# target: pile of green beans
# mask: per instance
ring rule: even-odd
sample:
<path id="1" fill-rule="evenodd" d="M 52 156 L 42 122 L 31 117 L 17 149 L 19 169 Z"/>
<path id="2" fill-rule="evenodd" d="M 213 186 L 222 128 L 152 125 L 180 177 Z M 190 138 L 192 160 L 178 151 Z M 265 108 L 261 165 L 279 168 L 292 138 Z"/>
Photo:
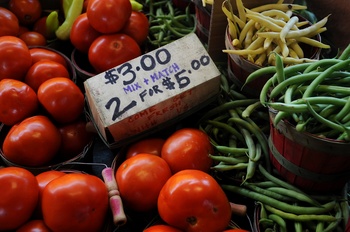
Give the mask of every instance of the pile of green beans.
<path id="1" fill-rule="evenodd" d="M 184 10 L 174 7 L 172 1 L 164 0 L 159 1 L 149 0 L 145 0 L 145 8 L 148 9 L 147 14 L 149 21 L 150 26 L 149 31 L 148 41 L 151 46 L 158 47 L 165 45 L 182 37 L 190 33 L 195 32 L 196 28 L 196 19 L 194 14 L 190 10 L 190 5 Z"/>
<path id="2" fill-rule="evenodd" d="M 222 78 L 221 94 L 216 105 L 204 114 L 199 121 L 199 127 L 208 134 L 215 149 L 215 154 L 209 155 L 214 161 L 214 165 L 211 167 L 214 172 L 224 172 L 234 179 L 244 181 L 253 178 L 257 166 L 265 157 L 265 163 L 269 164 L 268 158 L 269 154 L 267 138 L 266 134 L 269 130 L 268 115 L 266 109 L 260 104 L 259 99 L 248 98 L 237 91 L 234 85 L 229 86 L 226 76 L 223 73 Z"/>
<path id="3" fill-rule="evenodd" d="M 324 138 L 345 141 L 350 141 L 350 44 L 339 57 L 322 59 L 309 63 L 298 64 L 284 67 L 280 57 L 276 55 L 276 65 L 262 68 L 250 74 L 246 80 L 246 84 L 264 74 L 270 74 L 271 78 L 264 85 L 260 93 L 260 103 L 275 110 L 277 113 L 273 123 L 276 125 L 282 120 L 287 120 L 296 126 L 296 131 L 306 131 Z"/>
<path id="4" fill-rule="evenodd" d="M 292 185 L 272 175 L 260 164 L 258 167 L 259 175 L 263 176 L 258 182 L 248 181 L 239 186 L 226 184 L 221 186 L 225 190 L 255 200 L 259 210 L 258 220 L 260 231 L 278 231 L 282 232 L 291 231 L 299 232 L 310 231 L 321 232 L 340 231 L 344 231 L 349 217 L 349 206 L 347 200 L 346 194 L 335 196 L 311 196 Z"/>

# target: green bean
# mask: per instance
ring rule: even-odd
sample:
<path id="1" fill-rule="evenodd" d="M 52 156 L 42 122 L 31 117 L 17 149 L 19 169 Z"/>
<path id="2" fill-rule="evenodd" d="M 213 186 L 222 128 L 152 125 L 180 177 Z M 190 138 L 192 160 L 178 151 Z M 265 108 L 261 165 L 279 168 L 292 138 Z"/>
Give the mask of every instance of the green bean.
<path id="1" fill-rule="evenodd" d="M 318 221 L 317 223 L 315 232 L 323 232 L 324 230 L 324 221 Z"/>
<path id="2" fill-rule="evenodd" d="M 261 102 L 259 101 L 258 101 L 254 103 L 249 105 L 243 110 L 242 114 L 241 114 L 243 118 L 247 118 L 250 117 L 251 114 L 257 109 L 262 106 Z"/>
<path id="3" fill-rule="evenodd" d="M 225 164 L 233 164 L 244 163 L 248 162 L 248 157 L 244 156 L 240 157 L 232 157 L 222 156 L 218 155 L 218 156 L 213 155 L 209 155 L 209 157 L 215 161 L 223 162 Z"/>
<path id="4" fill-rule="evenodd" d="M 205 120 L 214 116 L 214 115 L 221 114 L 224 112 L 228 111 L 230 109 L 234 109 L 238 107 L 247 106 L 257 101 L 257 99 L 250 99 L 250 98 L 248 99 L 236 100 L 227 102 L 212 109 L 207 112 L 204 115 L 200 120 L 201 121 Z"/>
<path id="5" fill-rule="evenodd" d="M 260 206 L 260 210 L 259 217 L 260 219 L 267 218 L 268 215 L 264 206 L 264 204 L 258 201 L 255 203 Z"/>
<path id="6" fill-rule="evenodd" d="M 245 86 L 247 84 L 262 76 L 270 74 L 276 73 L 276 66 L 265 66 L 249 74 L 246 79 L 244 84 L 243 85 L 241 89 L 243 89 Z"/>
<path id="7" fill-rule="evenodd" d="M 343 200 L 339 203 L 340 207 L 341 215 L 342 215 L 343 227 L 346 228 L 349 218 L 349 205 L 347 201 L 348 200 Z"/>
<path id="8" fill-rule="evenodd" d="M 333 72 L 339 70 L 346 68 L 348 68 L 349 70 L 350 67 L 348 67 L 350 63 L 350 59 L 348 60 L 340 61 L 340 62 L 331 66 L 325 70 L 319 75 L 310 83 L 308 87 L 305 91 L 303 95 L 304 98 L 312 95 L 315 88 L 327 77 Z"/>
<path id="9" fill-rule="evenodd" d="M 315 206 L 321 206 L 321 204 L 311 197 L 308 196 L 299 192 L 281 187 L 270 187 L 266 189 L 286 196 L 293 198 L 302 202 L 305 202 Z"/>
<path id="10" fill-rule="evenodd" d="M 281 217 L 282 218 L 289 220 L 302 222 L 307 221 L 314 220 L 326 222 L 333 222 L 337 220 L 334 216 L 329 215 L 317 214 L 295 214 L 282 211 L 267 204 L 265 206 L 266 210 Z"/>
<path id="11" fill-rule="evenodd" d="M 270 107 L 278 111 L 283 111 L 287 112 L 291 114 L 296 113 L 301 113 L 306 112 L 308 111 L 308 107 L 306 103 L 305 104 L 295 103 L 289 103 L 275 102 L 271 102 L 267 104 Z M 320 107 L 316 105 L 310 105 L 314 108 L 316 108 L 316 110 L 320 110 Z"/>
<path id="12" fill-rule="evenodd" d="M 266 107 L 266 103 L 268 102 L 267 97 L 268 97 L 268 93 L 272 87 L 273 85 L 273 78 L 271 78 L 267 80 L 263 86 L 260 92 L 259 99 L 262 105 Z"/>
<path id="13" fill-rule="evenodd" d="M 342 212 L 338 203 L 337 205 L 336 203 L 335 207 L 336 213 L 335 215 L 336 221 L 329 223 L 327 227 L 325 228 L 324 228 L 323 232 L 329 232 L 334 231 L 334 229 L 338 227 L 338 226 L 341 222 L 342 218 Z"/>
<path id="14" fill-rule="evenodd" d="M 292 202 L 294 199 L 288 196 L 284 195 L 281 194 L 276 192 L 265 189 L 249 183 L 248 182 L 244 182 L 242 185 L 247 188 L 257 193 L 259 193 L 277 200 L 279 201 L 288 202 Z"/>
<path id="15" fill-rule="evenodd" d="M 257 164 L 261 157 L 261 146 L 258 142 L 258 144 L 256 144 L 256 152 L 255 157 L 251 158 L 249 158 L 248 163 L 246 174 L 244 180 L 244 182 L 254 177 Z"/>
<path id="16" fill-rule="evenodd" d="M 272 227 L 274 225 L 274 221 L 270 219 L 266 218 L 260 218 L 259 221 L 259 225 L 261 225 L 263 227 Z M 266 230 L 264 231 L 266 232 Z"/>
<path id="17" fill-rule="evenodd" d="M 287 87 L 287 86 L 292 85 L 306 83 L 304 82 L 313 80 L 321 74 L 320 72 L 310 72 L 312 73 L 308 73 L 304 74 L 304 73 L 293 76 L 280 83 L 271 90 L 269 97 L 272 99 L 279 95 L 283 95 L 284 91 Z"/>
<path id="18" fill-rule="evenodd" d="M 300 214 L 321 214 L 326 213 L 330 211 L 335 207 L 336 203 L 335 201 L 329 202 L 325 204 L 324 203 L 321 207 L 309 206 L 299 206 L 286 203 L 282 201 L 277 200 L 271 197 L 265 196 L 265 195 L 245 188 L 232 185 L 222 185 L 223 189 L 255 200 L 257 201 L 261 201 L 263 204 L 268 205 L 289 213 Z"/>
<path id="19" fill-rule="evenodd" d="M 311 114 L 315 119 L 321 123 L 326 125 L 333 129 L 338 130 L 340 132 L 346 132 L 345 128 L 342 126 L 327 119 L 321 116 L 316 112 L 308 101 L 306 101 L 308 108 Z"/>
<path id="20" fill-rule="evenodd" d="M 237 170 L 242 170 L 247 169 L 248 164 L 246 163 L 239 163 L 235 164 L 219 164 L 211 167 L 212 170 L 222 171 Z"/>
<path id="21" fill-rule="evenodd" d="M 212 120 L 208 120 L 207 123 L 219 128 L 220 128 L 228 132 L 233 135 L 238 139 L 241 141 L 244 141 L 244 139 L 242 135 L 233 127 L 225 123 L 217 121 Z"/>
<path id="22" fill-rule="evenodd" d="M 321 72 L 326 69 L 333 65 L 337 64 L 338 63 L 342 61 L 339 59 L 329 58 L 325 58 L 317 61 L 318 62 L 310 63 L 309 67 L 307 67 L 304 71 L 304 73 L 307 73 L 317 71 L 317 72 L 321 71 Z"/>
<path id="23" fill-rule="evenodd" d="M 270 155 L 269 154 L 267 142 L 267 140 L 264 134 L 260 130 L 256 128 L 251 124 L 244 120 L 240 118 L 236 118 L 232 117 L 228 119 L 229 124 L 230 122 L 235 123 L 243 127 L 253 134 L 261 145 L 263 153 L 266 156 Z"/>
<path id="24" fill-rule="evenodd" d="M 294 228 L 295 232 L 303 232 L 303 226 L 301 222 L 297 221 L 295 221 L 294 224 Z"/>
<path id="25" fill-rule="evenodd" d="M 286 223 L 284 219 L 278 215 L 274 214 L 269 214 L 268 218 L 272 220 L 276 223 L 277 223 L 279 227 L 279 231 L 282 232 L 287 232 L 287 227 Z"/>
<path id="26" fill-rule="evenodd" d="M 220 145 L 216 145 L 215 148 L 221 153 L 227 154 L 235 156 L 245 155 L 248 151 L 248 148 L 242 148 L 227 146 Z"/>
<path id="27" fill-rule="evenodd" d="M 278 185 L 272 181 L 261 181 L 259 182 L 250 182 L 251 185 L 254 185 L 262 188 L 266 188 L 280 186 Z"/>
<path id="28" fill-rule="evenodd" d="M 299 192 L 306 195 L 306 193 L 305 193 L 298 188 L 278 178 L 267 172 L 267 170 L 260 164 L 258 167 L 261 174 L 268 180 L 272 181 L 280 186 L 284 187 L 284 188 L 293 190 L 297 192 Z"/>
<path id="29" fill-rule="evenodd" d="M 283 61 L 280 55 L 279 54 L 275 54 L 275 59 L 276 65 L 275 63 L 276 68 L 276 72 L 277 78 L 278 83 L 280 83 L 284 81 L 286 77 L 285 76 Z"/>
<path id="30" fill-rule="evenodd" d="M 320 94 L 324 93 L 329 94 L 338 94 L 346 96 L 349 96 L 350 94 L 350 88 L 348 87 L 332 85 L 318 85 L 314 91 Z M 307 87 L 308 86 L 300 86 L 294 91 L 298 92 L 303 93 Z"/>
<path id="31" fill-rule="evenodd" d="M 338 59 L 343 60 L 349 59 L 350 57 L 350 43 L 343 51 L 341 55 L 340 55 Z"/>
<path id="32" fill-rule="evenodd" d="M 337 121 L 342 121 L 346 115 L 350 114 L 350 97 L 349 97 L 346 103 L 342 109 L 337 113 L 339 114 L 336 114 L 335 119 Z"/>

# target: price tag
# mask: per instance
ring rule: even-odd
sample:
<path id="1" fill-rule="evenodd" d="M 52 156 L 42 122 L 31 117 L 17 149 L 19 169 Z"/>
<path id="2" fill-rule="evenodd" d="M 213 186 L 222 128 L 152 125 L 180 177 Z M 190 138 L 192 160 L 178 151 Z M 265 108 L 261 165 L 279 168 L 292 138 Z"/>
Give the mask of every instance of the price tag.
<path id="1" fill-rule="evenodd" d="M 88 105 L 96 128 L 106 141 L 111 144 L 110 137 L 115 141 L 119 141 L 151 129 L 177 117 L 192 109 L 218 94 L 220 87 L 220 73 L 213 61 L 196 35 L 192 33 L 180 39 L 97 75 L 88 79 L 84 83 Z"/>

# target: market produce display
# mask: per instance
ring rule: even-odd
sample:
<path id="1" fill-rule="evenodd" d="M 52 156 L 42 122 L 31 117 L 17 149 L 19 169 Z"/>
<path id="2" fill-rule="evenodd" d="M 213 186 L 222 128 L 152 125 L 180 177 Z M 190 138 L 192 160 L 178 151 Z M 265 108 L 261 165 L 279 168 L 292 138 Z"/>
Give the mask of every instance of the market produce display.
<path id="1" fill-rule="evenodd" d="M 350 45 L 340 52 L 322 35 L 330 28 L 329 19 L 335 15 L 318 18 L 309 11 L 305 1 L 268 0 L 264 1 L 235 0 L 209 1 L 176 0 L 170 1 L 138 0 L 71 0 L 53 1 L 29 0 L 0 0 L 0 231 L 107 232 L 142 232 L 248 232 L 332 232 L 349 231 L 350 224 L 349 213 L 350 85 Z M 225 23 L 221 37 L 223 61 L 215 61 L 219 91 L 216 97 L 191 110 L 180 120 L 169 119 L 169 124 L 143 133 L 118 147 L 111 147 L 99 132 L 86 93 L 84 83 L 90 78 L 100 75 L 104 82 L 123 81 L 123 85 L 137 78 L 145 83 L 154 63 L 160 67 L 168 65 L 170 56 L 173 70 L 164 68 L 158 75 L 169 88 L 160 89 L 155 85 L 146 92 L 152 97 L 161 91 L 170 91 L 170 75 L 182 71 L 176 76 L 178 85 L 190 78 L 201 78 L 200 67 L 208 65 L 211 49 L 202 39 L 203 50 L 208 49 L 208 55 L 191 58 L 188 71 L 167 49 L 159 50 L 164 46 L 175 42 L 177 51 L 182 37 L 198 33 L 201 25 L 200 11 L 209 6 L 222 10 L 220 15 L 209 15 L 222 19 Z M 124 103 L 121 98 L 141 86 L 137 84 L 117 92 L 107 107 L 123 113 Z M 185 105 L 184 92 L 176 96 L 176 104 Z M 191 45 L 178 52 L 185 54 L 191 53 Z M 143 61 L 134 66 L 129 62 L 141 57 Z M 208 40 L 216 40 L 220 36 L 209 33 Z M 111 131 L 106 130 L 106 137 L 113 139 Z M 158 51 L 154 57 L 147 52 Z M 142 110 L 135 118 L 147 113 Z M 150 104 L 145 97 L 142 103 Z M 101 87 L 98 91 L 109 92 Z"/>

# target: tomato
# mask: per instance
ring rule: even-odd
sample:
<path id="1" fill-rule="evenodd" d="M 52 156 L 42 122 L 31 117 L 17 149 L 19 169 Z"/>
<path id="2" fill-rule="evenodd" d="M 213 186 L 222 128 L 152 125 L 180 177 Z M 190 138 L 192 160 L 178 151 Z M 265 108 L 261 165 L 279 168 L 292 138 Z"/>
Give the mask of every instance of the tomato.
<path id="1" fill-rule="evenodd" d="M 45 60 L 40 60 L 42 61 L 38 61 L 31 66 L 26 75 L 24 80 L 28 85 L 32 87 L 34 91 L 37 91 L 40 85 L 47 80 L 48 80 L 55 77 L 61 77 L 70 78 L 70 75 L 67 68 L 60 63 L 56 62 L 57 61 Z"/>
<path id="2" fill-rule="evenodd" d="M 189 232 L 203 231 L 214 232 L 220 232 L 226 229 L 231 219 L 231 210 L 230 203 L 225 193 L 215 179 L 204 171 L 189 169 L 187 170 L 179 171 L 169 178 L 159 193 L 158 204 L 158 211 L 161 218 L 168 224 Z"/>
<path id="3" fill-rule="evenodd" d="M 19 31 L 17 36 L 19 37 L 20 35 L 24 33 L 29 31 L 29 28 L 25 26 L 21 26 L 20 24 L 19 29 Z"/>
<path id="4" fill-rule="evenodd" d="M 35 219 L 37 220 L 30 220 L 28 221 L 15 231 L 18 232 L 51 232 L 51 231 L 46 225 L 43 220 L 39 219 Z"/>
<path id="5" fill-rule="evenodd" d="M 26 169 L 17 167 L 5 167 L 0 169 L 0 231 L 15 230 L 28 220 L 31 216 L 35 208 L 38 201 L 38 197 L 39 191 L 38 187 L 37 182 L 34 175 Z"/>
<path id="6" fill-rule="evenodd" d="M 13 36 L 2 36 L 0 39 L 0 79 L 10 78 L 19 80 L 23 80 L 26 73 L 30 67 L 32 62 L 28 47 L 23 40 L 17 37 Z"/>
<path id="7" fill-rule="evenodd" d="M 171 175 L 170 168 L 164 160 L 158 156 L 142 153 L 128 159 L 123 162 L 118 168 L 116 174 L 116 179 L 124 206 L 135 211 L 148 211 L 156 208 L 158 195 L 165 182 L 168 180 Z"/>
<path id="8" fill-rule="evenodd" d="M 40 0 L 10 0 L 8 6 L 9 10 L 13 12 L 17 17 L 20 23 L 24 25 L 30 25 L 37 21 L 40 18 L 42 11 Z"/>
<path id="9" fill-rule="evenodd" d="M 57 153 L 61 143 L 61 137 L 57 128 L 46 116 L 36 115 L 25 119 L 12 127 L 6 136 L 3 143 L 3 153 L 5 158 L 14 163 L 19 165 L 35 167 L 41 166 L 49 163 Z"/>
<path id="10" fill-rule="evenodd" d="M 127 159 L 136 155 L 140 153 L 144 153 L 153 154 L 159 156 L 161 155 L 161 150 L 165 140 L 161 138 L 147 138 L 138 141 L 130 145 L 129 146 L 126 153 L 126 159 Z"/>
<path id="11" fill-rule="evenodd" d="M 182 232 L 182 231 L 174 227 L 167 225 L 154 225 L 149 227 L 142 231 L 145 232 Z"/>
<path id="12" fill-rule="evenodd" d="M 86 11 L 88 19 L 92 27 L 99 32 L 108 34 L 112 33 L 116 33 L 120 31 L 123 27 L 129 18 L 131 14 L 132 10 L 131 4 L 129 0 L 106 0 L 102 1 L 98 0 L 89 0 Z"/>
<path id="13" fill-rule="evenodd" d="M 135 40 L 129 36 L 122 34 L 112 34 L 110 35 L 102 35 L 95 39 L 89 48 L 88 57 L 90 63 L 94 68 L 98 72 L 103 72 L 139 56 L 142 54 L 139 46 Z"/>
<path id="14" fill-rule="evenodd" d="M 63 65 L 67 68 L 67 63 L 64 57 L 59 53 L 55 51 L 44 48 L 38 47 L 33 47 L 29 49 L 29 50 L 32 60 L 32 62 L 33 64 L 39 61 L 44 60 L 51 60 L 59 63 Z"/>
<path id="15" fill-rule="evenodd" d="M 59 126 L 59 130 L 61 134 L 62 140 L 62 142 L 59 153 L 59 158 L 65 161 L 74 157 L 78 155 L 83 152 L 84 148 L 91 142 L 93 134 L 92 133 L 87 131 L 86 126 L 86 121 L 82 119 L 79 119 L 71 123 L 66 124 Z"/>
<path id="16" fill-rule="evenodd" d="M 61 77 L 54 77 L 42 83 L 39 88 L 37 92 L 38 99 L 40 103 L 44 108 L 57 122 L 62 123 L 68 123 L 72 122 L 77 119 L 82 115 L 84 108 L 84 95 L 77 85 L 71 80 L 67 78 Z"/>
<path id="17" fill-rule="evenodd" d="M 135 39 L 136 42 L 140 45 L 146 40 L 149 32 L 149 22 L 147 17 L 143 12 L 137 11 L 132 11 L 131 15 L 129 19 L 121 31 L 121 33 L 127 34 L 128 35 Z"/>
<path id="18" fill-rule="evenodd" d="M 44 222 L 52 231 L 62 231 L 69 232 L 84 231 L 97 232 L 102 231 L 109 205 L 108 191 L 103 181 L 94 175 L 79 173 L 69 173 L 53 180 L 47 184 L 43 191 L 42 198 L 42 209 Z"/>
<path id="19" fill-rule="evenodd" d="M 11 36 L 17 36 L 19 32 L 19 23 L 18 19 L 14 13 L 13 13 L 9 10 L 5 8 L 0 6 L 0 36 L 10 35 Z"/>
<path id="20" fill-rule="evenodd" d="M 36 94 L 34 90 L 30 86 L 23 82 L 17 80 L 11 79 L 4 79 L 0 81 L 0 103 L 1 107 L 0 116 L 0 121 L 6 125 L 11 126 L 19 122 L 32 115 L 37 111 L 38 107 L 38 99 Z"/>
<path id="21" fill-rule="evenodd" d="M 91 26 L 87 17 L 87 13 L 83 13 L 77 17 L 72 26 L 70 34 L 70 40 L 73 46 L 78 50 L 82 52 L 87 54 L 90 46 L 95 39 L 99 36 L 101 35 L 101 33 L 97 31 L 92 27 Z M 80 36 L 83 35 L 85 36 Z"/>
<path id="22" fill-rule="evenodd" d="M 34 23 L 33 27 L 33 31 L 37 32 L 41 34 L 47 39 L 54 39 L 56 35 L 55 35 L 54 31 L 48 30 L 46 26 L 46 22 L 47 16 L 42 16 Z"/>
<path id="23" fill-rule="evenodd" d="M 208 172 L 213 162 L 209 155 L 209 154 L 213 154 L 213 147 L 211 143 L 207 134 L 200 130 L 195 128 L 183 128 L 177 131 L 176 131 L 167 138 L 162 148 L 161 157 L 166 160 L 170 167 L 173 173 L 186 169 L 195 169 L 204 171 Z"/>
<path id="24" fill-rule="evenodd" d="M 44 46 L 48 43 L 46 43 L 46 38 L 41 34 L 37 32 L 33 31 L 26 31 L 28 32 L 24 32 L 19 35 L 19 38 L 23 40 L 27 45 L 28 46 Z"/>

